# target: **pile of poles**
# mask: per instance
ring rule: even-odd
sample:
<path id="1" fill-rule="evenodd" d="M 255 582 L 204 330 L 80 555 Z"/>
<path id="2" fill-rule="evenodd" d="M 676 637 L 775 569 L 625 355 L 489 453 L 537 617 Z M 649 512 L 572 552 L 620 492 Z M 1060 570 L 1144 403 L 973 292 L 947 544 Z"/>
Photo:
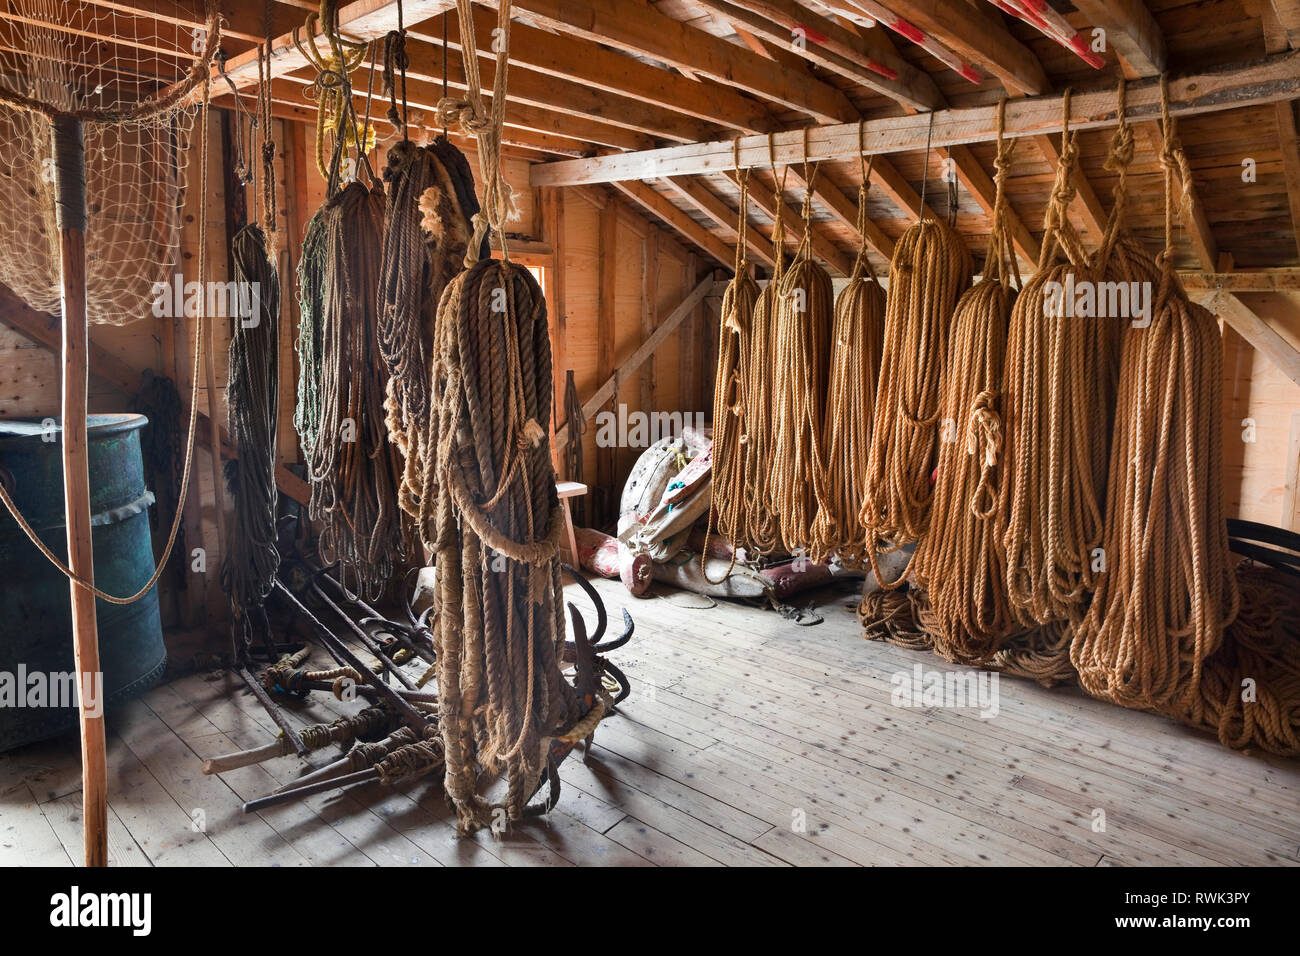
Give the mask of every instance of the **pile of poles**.
<path id="1" fill-rule="evenodd" d="M 1185 295 L 1173 266 L 1174 222 L 1192 181 L 1162 85 L 1166 244 L 1154 257 L 1123 226 L 1134 140 L 1119 88 L 1119 125 L 1105 164 L 1116 174 L 1113 209 L 1097 248 L 1089 252 L 1069 220 L 1079 152 L 1066 94 L 1061 155 L 1045 219 L 1043 249 L 1033 274 L 1022 279 L 1009 236 L 1005 186 L 1015 147 L 999 127 L 992 225 L 981 278 L 972 286 L 972 261 L 951 223 L 925 216 L 897 242 L 885 295 L 860 254 L 849 283 L 832 304 L 829 276 L 809 256 L 810 209 L 805 200 L 805 232 L 792 262 L 779 258 L 769 284 L 760 290 L 743 255 L 747 174 L 742 170 L 741 253 L 722 309 L 714 437 L 716 527 L 734 549 L 752 559 L 775 553 L 800 553 L 873 572 L 859 612 L 867 634 L 967 664 L 1052 683 L 1076 683 L 1093 696 L 1214 731 L 1225 745 L 1300 755 L 1300 602 L 1265 569 L 1238 564 L 1229 549 L 1222 485 L 1220 341 L 1216 318 Z M 1121 316 L 1075 316 L 1064 290 L 1121 283 L 1150 309 Z M 880 570 L 879 554 L 915 547 L 907 572 L 891 580 Z M 865 204 L 870 172 L 864 163 L 860 207 Z M 810 194 L 817 171 L 804 169 Z M 783 248 L 779 219 L 773 245 Z"/>

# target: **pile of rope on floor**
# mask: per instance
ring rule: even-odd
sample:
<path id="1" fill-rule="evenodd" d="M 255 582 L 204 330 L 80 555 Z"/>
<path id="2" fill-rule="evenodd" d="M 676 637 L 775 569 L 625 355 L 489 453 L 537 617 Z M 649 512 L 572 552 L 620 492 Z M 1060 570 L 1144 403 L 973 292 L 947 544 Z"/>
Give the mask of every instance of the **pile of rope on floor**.
<path id="1" fill-rule="evenodd" d="M 866 636 L 1052 684 L 1076 681 L 1088 694 L 1131 708 L 1150 710 L 1216 734 L 1225 745 L 1300 756 L 1300 602 L 1292 579 L 1231 555 L 1222 487 L 1221 344 L 1215 316 L 1186 297 L 1173 266 L 1174 221 L 1191 180 L 1162 84 L 1166 245 L 1155 259 L 1122 230 L 1128 169 L 1135 148 L 1120 86 L 1120 123 L 1106 165 L 1117 173 L 1115 205 L 1097 249 L 1089 255 L 1068 217 L 1078 145 L 1069 127 L 1069 95 L 1057 179 L 1047 213 L 1042 258 L 1016 297 L 1008 284 L 1010 253 L 1003 189 L 1011 151 L 999 135 L 994 223 L 983 278 L 951 311 L 951 334 L 915 338 L 898 374 L 915 365 L 941 371 L 938 407 L 910 396 L 902 434 L 941 419 L 953 436 L 939 445 L 937 477 L 930 494 L 917 477 L 930 461 L 919 451 L 910 469 L 873 471 L 863 516 L 887 544 L 918 540 L 905 589 L 885 587 L 864 596 L 859 612 Z M 1074 317 L 1058 290 L 1103 281 L 1145 284 L 1154 291 L 1149 315 Z M 882 376 L 873 446 L 892 451 L 899 420 L 888 415 L 887 377 Z M 890 316 L 914 298 L 915 262 L 890 293 Z M 925 280 L 930 299 L 948 288 L 946 276 Z"/>

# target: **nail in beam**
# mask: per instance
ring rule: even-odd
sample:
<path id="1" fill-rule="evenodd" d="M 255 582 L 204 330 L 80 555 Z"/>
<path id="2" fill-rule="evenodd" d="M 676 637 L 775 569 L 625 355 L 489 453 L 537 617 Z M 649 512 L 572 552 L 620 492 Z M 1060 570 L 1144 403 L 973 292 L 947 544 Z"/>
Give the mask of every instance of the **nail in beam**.
<path id="1" fill-rule="evenodd" d="M 734 141 L 729 140 L 533 165 L 531 173 L 532 187 L 576 185 L 724 172 L 736 169 Z M 1300 50 L 1222 69 L 1169 80 L 1171 111 L 1174 116 L 1188 116 L 1300 98 Z M 954 109 L 867 121 L 864 128 L 865 153 L 878 154 L 925 150 L 928 135 L 933 148 L 996 140 L 997 106 L 990 106 Z M 1060 95 L 1009 100 L 1006 107 L 1006 135 L 1020 137 L 1062 132 L 1063 99 Z M 852 159 L 859 154 L 859 124 L 849 123 L 810 128 L 807 132 L 807 159 L 814 161 Z M 1072 129 L 1112 128 L 1118 124 L 1116 88 L 1073 93 L 1070 123 Z M 1129 83 L 1126 110 L 1131 122 L 1148 121 L 1160 116 L 1159 81 L 1154 79 Z M 800 129 L 773 135 L 775 161 L 782 166 L 805 160 L 805 131 Z M 768 136 L 756 135 L 739 139 L 739 166 L 762 167 L 770 164 Z"/>

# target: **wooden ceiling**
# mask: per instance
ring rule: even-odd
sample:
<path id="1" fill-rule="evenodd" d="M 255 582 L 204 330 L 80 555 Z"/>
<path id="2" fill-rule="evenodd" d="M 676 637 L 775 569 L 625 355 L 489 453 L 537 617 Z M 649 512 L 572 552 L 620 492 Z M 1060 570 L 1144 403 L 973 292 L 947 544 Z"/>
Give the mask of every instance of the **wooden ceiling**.
<path id="1" fill-rule="evenodd" d="M 987 106 L 1002 98 L 1058 93 L 1066 89 L 1113 89 L 1118 78 L 1187 73 L 1254 60 L 1300 44 L 1300 0 L 1054 0 L 1052 8 L 1087 40 L 1100 25 L 1108 41 L 1101 70 L 988 0 L 514 0 L 506 141 L 512 150 L 537 162 L 711 141 L 942 109 Z M 1193 167 L 1193 204 L 1176 239 L 1179 267 L 1217 272 L 1230 261 L 1243 268 L 1283 267 L 1300 263 L 1295 226 L 1300 220 L 1300 169 L 1293 104 L 1287 101 L 1186 118 L 1179 129 Z M 856 206 L 861 167 L 856 160 L 823 163 L 813 188 L 818 255 L 839 272 L 864 238 L 881 270 L 894 242 L 921 211 L 921 191 L 933 212 L 948 213 L 947 169 L 956 173 L 956 223 L 978 257 L 987 238 L 993 200 L 992 143 L 975 143 L 879 156 L 874 165 L 865 238 L 856 233 Z M 227 19 L 228 74 L 250 103 L 258 79 L 253 45 L 269 32 L 275 52 L 274 110 L 285 117 L 308 118 L 313 105 L 303 97 L 314 77 L 288 36 L 317 5 L 307 0 L 220 0 Z M 715 258 L 726 256 L 736 237 L 738 190 L 732 174 L 718 173 L 613 184 L 651 216 Z M 444 83 L 454 93 L 465 88 L 459 32 L 452 0 L 403 0 L 400 11 L 409 35 L 408 99 L 416 121 L 428 127 Z M 1020 141 L 1007 188 L 1017 249 L 1026 263 L 1036 255 L 1060 137 L 1049 133 Z M 1129 226 L 1154 244 L 1161 243 L 1163 191 L 1153 123 L 1141 124 L 1130 182 Z M 1111 208 L 1114 173 L 1104 167 L 1111 132 L 1091 129 L 1080 134 L 1082 180 L 1072 212 L 1090 243 Z M 343 34 L 378 40 L 398 24 L 397 0 L 339 0 Z M 771 257 L 772 177 L 764 170 L 755 175 L 749 213 L 751 247 L 758 261 Z M 198 25 L 194 0 L 92 0 Z M 483 82 L 491 84 L 492 3 L 475 9 Z M 797 164 L 782 174 L 785 216 L 797 216 L 805 187 Z M 899 32 L 868 23 L 870 13 L 903 17 Z M 1243 160 L 1254 160 L 1255 182 L 1242 182 Z M 218 106 L 232 102 L 224 84 L 213 89 Z M 905 38 L 917 29 L 925 31 L 924 46 Z M 369 80 L 365 69 L 353 78 L 359 92 Z"/>

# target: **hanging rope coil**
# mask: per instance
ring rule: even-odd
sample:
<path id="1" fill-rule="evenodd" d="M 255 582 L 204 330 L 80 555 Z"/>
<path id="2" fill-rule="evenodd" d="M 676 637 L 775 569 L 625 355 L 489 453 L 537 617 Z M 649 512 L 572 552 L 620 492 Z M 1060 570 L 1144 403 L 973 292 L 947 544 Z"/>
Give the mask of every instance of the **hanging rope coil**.
<path id="1" fill-rule="evenodd" d="M 812 253 L 812 197 L 817 174 L 805 168 L 804 231 L 794 259 L 778 281 L 775 299 L 776 340 L 773 355 L 773 408 L 774 443 L 770 477 L 771 499 L 785 550 L 808 554 L 814 545 L 813 524 L 825 498 L 824 421 L 834 316 L 834 292 L 829 274 L 815 260 Z"/>
<path id="2" fill-rule="evenodd" d="M 1070 96 L 1066 92 L 1061 160 L 1045 224 L 1045 236 L 1039 270 L 1025 285 L 1012 312 L 1006 359 L 1007 478 L 1000 510 L 1006 552 L 1007 589 L 1016 618 L 1025 626 L 1060 620 L 1077 621 L 1097 580 L 1098 549 L 1104 531 L 1103 506 L 1121 317 L 1075 314 L 1072 289 L 1081 289 L 1095 301 L 1105 274 L 1085 255 L 1065 209 L 1072 197 L 1077 147 L 1068 125 Z"/>
<path id="3" fill-rule="evenodd" d="M 438 615 L 435 636 L 447 789 L 465 832 L 491 823 L 493 807 L 475 789 L 479 770 L 505 774 L 510 783 L 504 807 L 511 819 L 519 819 L 544 768 L 550 737 L 580 717 L 579 700 L 560 674 L 557 653 L 564 636 L 556 555 L 562 523 L 546 433 L 539 423 L 549 421 L 553 393 L 545 303 L 536 281 L 524 266 L 484 259 L 453 279 L 438 309 L 432 387 L 439 400 L 427 442 L 436 450 L 422 495 L 421 532 L 438 566 Z"/>
<path id="4" fill-rule="evenodd" d="M 400 465 L 387 441 L 383 409 L 387 374 L 377 344 L 379 264 L 385 200 L 382 191 L 353 182 L 328 201 L 309 224 L 299 275 L 302 303 L 298 352 L 302 365 L 298 410 L 295 417 L 307 463 L 312 494 L 308 514 L 323 525 L 319 546 L 326 559 L 340 562 L 343 573 L 352 573 L 360 592 L 376 598 L 392 577 L 396 559 L 404 553 L 404 538 L 397 492 Z"/>
<path id="5" fill-rule="evenodd" d="M 1071 658 L 1086 691 L 1128 707 L 1152 708 L 1197 717 L 1202 711 L 1201 682 L 1204 663 L 1221 645 L 1224 629 L 1236 615 L 1239 597 L 1229 557 L 1222 487 L 1222 352 L 1216 317 L 1189 301 L 1177 280 L 1172 257 L 1175 170 L 1185 165 L 1168 110 L 1167 85 L 1162 77 L 1166 232 L 1160 288 L 1149 326 L 1129 325 L 1123 332 L 1118 404 L 1108 486 L 1106 554 L 1109 565 L 1071 647 Z"/>
<path id="6" fill-rule="evenodd" d="M 234 274 L 241 287 L 257 289 L 257 311 L 253 316 L 235 320 L 229 351 L 227 395 L 228 422 L 240 456 L 226 464 L 226 478 L 234 504 L 234 534 L 230 536 L 222 567 L 222 585 L 247 628 L 247 611 L 262 606 L 273 585 L 279 562 L 275 519 L 277 502 L 275 477 L 278 398 L 279 278 L 260 225 L 248 224 L 232 240 Z"/>
<path id="7" fill-rule="evenodd" d="M 704 546 L 701 550 L 701 573 L 707 578 L 708 540 L 716 520 L 716 530 L 732 545 L 732 558 L 728 568 L 729 576 L 738 549 L 743 547 L 747 507 L 745 492 L 746 460 L 748 454 L 747 429 L 747 398 L 744 386 L 753 352 L 752 341 L 755 308 L 761 293 L 750 272 L 747 256 L 747 221 L 749 169 L 741 169 L 739 174 L 740 192 L 737 248 L 734 277 L 727 287 L 722 301 L 718 338 L 718 357 L 714 396 L 713 465 L 712 502 Z"/>
<path id="8" fill-rule="evenodd" d="M 931 476 L 937 460 L 940 434 L 940 392 L 950 325 L 958 299 L 969 284 L 972 268 L 970 256 L 956 232 L 942 221 L 924 217 L 906 231 L 897 243 L 891 266 L 881 365 L 864 496 L 859 518 L 871 535 L 870 556 L 881 541 L 896 545 L 919 539 L 926 527 L 932 492 Z"/>
<path id="9" fill-rule="evenodd" d="M 745 397 L 744 430 L 745 455 L 744 470 L 745 527 L 734 532 L 757 556 L 784 550 L 772 488 L 771 477 L 775 452 L 775 419 L 774 396 L 776 375 L 777 325 L 777 294 L 785 267 L 783 218 L 779 213 L 783 203 L 785 176 L 776 176 L 774 140 L 769 136 L 769 152 L 773 185 L 773 208 L 776 212 L 771 240 L 775 258 L 772 275 L 755 302 L 746 360 L 741 364 L 742 388 Z"/>
<path id="10" fill-rule="evenodd" d="M 378 347 L 388 373 L 384 405 L 389 439 L 398 449 L 404 461 L 398 498 L 402 510 L 414 519 L 419 516 L 419 496 L 431 451 L 423 442 L 431 412 L 430 369 L 434 321 L 438 302 L 449 281 L 462 269 L 472 233 L 471 218 L 478 208 L 473 192 L 472 175 L 463 154 L 441 136 L 431 146 L 418 146 L 404 139 L 391 148 L 383 175 L 388 187 L 379 289 Z"/>
<path id="11" fill-rule="evenodd" d="M 823 439 L 825 471 L 824 498 L 813 525 L 812 559 L 825 562 L 835 555 L 846 566 L 861 568 L 867 565 L 867 531 L 858 518 L 865 491 L 876 387 L 882 355 L 886 306 L 886 297 L 868 260 L 865 240 L 861 240 L 849 282 L 836 298 Z M 871 164 L 861 164 L 862 181 L 858 194 L 858 237 L 866 236 L 867 208 Z M 864 127 L 860 124 L 860 147 Z"/>

